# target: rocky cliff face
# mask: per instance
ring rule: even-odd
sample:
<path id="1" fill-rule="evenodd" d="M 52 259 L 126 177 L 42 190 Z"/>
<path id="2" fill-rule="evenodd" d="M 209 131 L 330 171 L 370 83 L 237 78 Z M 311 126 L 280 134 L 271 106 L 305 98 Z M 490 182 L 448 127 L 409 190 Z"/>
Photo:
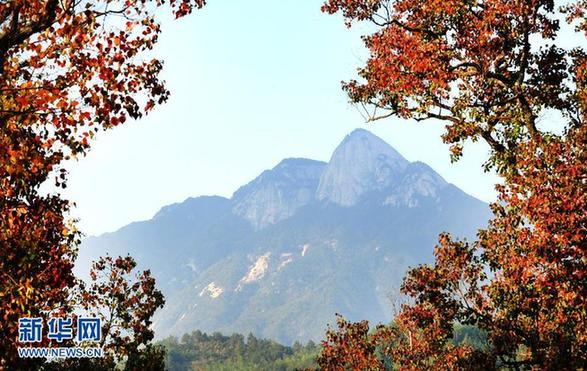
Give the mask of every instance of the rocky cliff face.
<path id="1" fill-rule="evenodd" d="M 320 177 L 326 164 L 323 162 L 305 159 L 286 159 L 270 170 L 265 171 L 257 178 L 235 192 L 232 199 L 234 204 L 233 209 L 234 214 L 242 217 L 250 222 L 254 228 L 259 229 L 291 217 L 301 207 L 314 201 L 314 196 Z"/>
<path id="2" fill-rule="evenodd" d="M 388 144 L 366 130 L 358 129 L 347 136 L 334 152 L 330 161 L 321 177 L 315 197 L 319 200 L 325 200 L 343 206 L 351 206 L 357 204 L 364 194 L 375 191 L 382 191 L 398 181 L 399 176 L 410 163 Z"/>
<path id="3" fill-rule="evenodd" d="M 415 207 L 421 202 L 420 198 L 436 198 L 440 190 L 447 185 L 443 178 L 427 165 L 420 162 L 410 163 L 387 143 L 366 130 L 358 129 L 347 136 L 335 150 L 329 163 L 305 159 L 286 159 L 270 170 L 265 171 L 255 179 L 235 192 L 232 198 L 234 214 L 245 219 L 257 230 L 275 224 L 291 217 L 302 207 L 317 202 L 333 203 L 341 206 L 350 207 L 368 199 L 382 205 Z"/>
<path id="4" fill-rule="evenodd" d="M 385 193 L 385 198 L 383 203 L 386 205 L 415 207 L 419 205 L 419 198 L 430 198 L 437 200 L 441 190 L 448 185 L 445 180 L 426 164 L 419 162 L 415 162 L 409 164 L 402 173 L 400 177 L 391 186 Z"/>

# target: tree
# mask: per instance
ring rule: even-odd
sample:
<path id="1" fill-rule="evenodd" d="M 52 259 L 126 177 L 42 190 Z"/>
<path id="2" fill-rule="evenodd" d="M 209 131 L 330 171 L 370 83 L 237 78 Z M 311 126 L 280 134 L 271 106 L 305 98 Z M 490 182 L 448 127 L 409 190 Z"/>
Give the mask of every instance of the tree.
<path id="1" fill-rule="evenodd" d="M 565 50 L 556 46 L 555 39 L 560 33 L 559 18 L 563 16 L 556 11 L 553 0 L 521 0 L 517 1 L 495 0 L 452 0 L 440 2 L 429 0 L 408 0 L 388 1 L 366 0 L 330 0 L 322 8 L 328 12 L 342 11 L 349 26 L 352 21 L 369 20 L 380 27 L 378 32 L 363 38 L 371 56 L 365 66 L 358 71 L 363 83 L 355 80 L 343 85 L 352 101 L 373 107 L 369 119 L 374 120 L 395 115 L 416 120 L 439 119 L 447 123 L 444 141 L 450 144 L 455 160 L 462 154 L 462 144 L 467 140 L 484 140 L 491 146 L 492 152 L 488 166 L 497 165 L 500 173 L 513 170 L 512 155 L 519 143 L 545 135 L 537 128 L 537 120 L 540 114 L 549 109 L 558 110 L 571 124 L 581 124 L 580 101 L 581 89 L 572 89 L 573 85 L 582 84 L 583 75 L 577 70 L 584 67 L 585 55 L 581 49 Z M 575 7 L 569 6 L 563 10 L 570 16 L 579 16 Z"/>
<path id="2" fill-rule="evenodd" d="M 564 28 L 578 37 L 587 29 L 586 1 L 572 1 L 559 8 L 553 1 L 537 0 L 436 1 L 432 0 L 330 0 L 322 8 L 329 13 L 342 12 L 349 26 L 353 21 L 369 21 L 379 26 L 378 31 L 364 39 L 372 55 L 359 73 L 362 80 L 343 84 L 352 101 L 363 105 L 372 121 L 393 115 L 417 120 L 438 119 L 447 123 L 443 140 L 450 145 L 454 161 L 462 155 L 462 145 L 468 140 L 484 140 L 492 148 L 485 168 L 495 168 L 505 183 L 498 186 L 499 198 L 492 206 L 494 217 L 474 242 L 456 241 L 447 234 L 441 235 L 435 251 L 436 262 L 409 271 L 401 291 L 413 299 L 394 319 L 394 326 L 378 331 L 378 345 L 396 366 L 407 369 L 444 368 L 492 369 L 503 368 L 577 369 L 586 367 L 587 347 L 587 142 L 585 79 L 587 55 L 580 46 L 567 51 L 554 42 Z M 451 340 L 457 323 L 476 326 L 487 334 L 488 347 L 476 349 L 468 344 L 454 344 Z M 561 116 L 558 134 L 543 129 L 540 119 L 546 112 L 556 112 Z"/>
<path id="3" fill-rule="evenodd" d="M 101 346 L 104 350 L 106 359 L 113 364 L 124 360 L 132 364 L 141 362 L 143 351 L 154 336 L 151 326 L 151 319 L 157 309 L 163 307 L 165 301 L 161 292 L 155 288 L 155 280 L 148 270 L 141 272 L 133 280 L 131 276 L 137 264 L 130 256 L 114 258 L 106 256 L 94 263 L 91 273 L 91 283 L 88 288 L 85 284 L 80 283 L 78 301 L 83 310 L 88 316 L 100 318 L 103 324 Z"/>
<path id="4" fill-rule="evenodd" d="M 162 348 L 148 343 L 155 337 L 151 327 L 151 320 L 156 310 L 164 305 L 163 295 L 155 286 L 155 280 L 148 270 L 134 274 L 136 263 L 130 256 L 114 258 L 106 256 L 93 263 L 88 284 L 82 281 L 77 282 L 70 304 L 75 310 L 75 317 L 82 316 L 101 319 L 101 339 L 98 345 L 93 343 L 87 345 L 98 346 L 103 349 L 104 356 L 96 359 L 71 359 L 60 362 L 54 362 L 43 369 L 72 370 L 110 370 L 121 364 L 128 370 L 163 370 L 165 353 Z M 65 345 L 78 346 L 73 340 Z"/>
<path id="5" fill-rule="evenodd" d="M 66 187 L 66 172 L 62 161 L 84 155 L 89 150 L 92 136 L 100 130 L 112 128 L 132 118 L 136 119 L 149 112 L 155 105 L 166 101 L 169 93 L 158 76 L 163 64 L 159 60 L 145 58 L 145 53 L 157 42 L 160 26 L 154 18 L 155 9 L 167 3 L 178 18 L 204 5 L 204 0 L 8 0 L 0 3 L 0 249 L 0 368 L 14 368 L 16 364 L 23 365 L 16 357 L 18 319 L 22 317 L 43 317 L 57 308 L 64 308 L 69 291 L 75 284 L 71 270 L 80 234 L 73 223 L 66 221 L 70 203 L 57 195 L 43 195 L 39 193 L 39 186 L 52 177 L 58 187 Z"/>
<path id="6" fill-rule="evenodd" d="M 167 355 L 166 365 L 168 369 L 177 370 L 268 370 L 272 371 L 305 369 L 316 364 L 314 360 L 318 352 L 318 347 L 309 342 L 305 346 L 299 345 L 296 350 L 288 346 L 281 345 L 271 340 L 261 339 L 249 334 L 245 342 L 245 336 L 238 334 L 226 336 L 219 333 L 207 334 L 197 330 L 189 334 L 184 334 L 179 340 L 175 337 L 170 337 L 157 343 L 166 349 Z"/>
<path id="7" fill-rule="evenodd" d="M 375 336 L 369 335 L 369 325 L 367 321 L 363 321 L 355 323 L 351 323 L 347 321 L 341 316 L 337 314 L 337 329 L 329 329 L 326 335 L 326 339 L 323 343 L 322 347 L 322 351 L 317 360 L 317 362 L 321 369 L 328 370 L 343 370 L 347 369 L 358 370 L 369 370 L 380 369 L 384 368 L 382 360 L 377 357 L 376 350 L 379 345 Z"/>

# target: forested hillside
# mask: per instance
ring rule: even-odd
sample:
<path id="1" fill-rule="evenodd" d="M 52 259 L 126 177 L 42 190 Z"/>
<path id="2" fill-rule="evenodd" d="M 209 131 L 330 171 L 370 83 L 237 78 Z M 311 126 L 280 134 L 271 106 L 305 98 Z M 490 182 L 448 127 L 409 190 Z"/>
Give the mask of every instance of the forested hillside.
<path id="1" fill-rule="evenodd" d="M 228 371 L 260 370 L 275 371 L 315 369 L 317 366 L 316 359 L 321 349 L 321 345 L 310 341 L 304 345 L 296 341 L 291 347 L 282 345 L 272 340 L 258 338 L 251 334 L 247 336 L 240 334 L 234 334 L 227 336 L 217 332 L 210 334 L 197 330 L 179 337 L 168 337 L 158 343 L 166 349 L 166 367 L 171 371 L 187 370 Z M 461 344 L 467 344 L 477 349 L 484 349 L 487 345 L 485 333 L 472 326 L 456 325 L 454 331 L 452 342 L 456 345 Z"/>
<path id="2" fill-rule="evenodd" d="M 251 334 L 246 337 L 240 334 L 234 334 L 228 337 L 217 332 L 209 335 L 198 330 L 184 335 L 179 339 L 175 337 L 169 337 L 159 343 L 165 347 L 167 352 L 166 361 L 166 367 L 170 370 L 274 370 L 290 370 L 310 368 L 315 366 L 315 359 L 321 347 L 311 341 L 304 345 L 296 343 L 291 347 L 282 345 L 274 341 L 258 338 Z"/>

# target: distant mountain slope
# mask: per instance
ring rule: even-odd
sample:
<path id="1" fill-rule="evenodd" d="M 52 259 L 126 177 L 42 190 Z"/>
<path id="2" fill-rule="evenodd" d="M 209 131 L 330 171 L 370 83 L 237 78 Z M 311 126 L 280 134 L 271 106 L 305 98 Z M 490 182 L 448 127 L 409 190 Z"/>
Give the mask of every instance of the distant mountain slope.
<path id="1" fill-rule="evenodd" d="M 158 336 L 177 335 L 193 330 L 253 333 L 288 343 L 298 340 L 319 339 L 323 336 L 326 324 L 332 322 L 337 311 L 351 319 L 365 318 L 375 322 L 390 320 L 390 296 L 398 289 L 407 268 L 430 260 L 439 232 L 448 231 L 459 237 L 473 237 L 479 227 L 484 226 L 490 215 L 487 205 L 449 184 L 428 165 L 417 162 L 411 163 L 379 138 L 364 130 L 355 130 L 339 145 L 329 163 L 303 159 L 287 159 L 241 188 L 229 199 L 218 197 L 200 197 L 165 207 L 151 220 L 129 225 L 116 232 L 85 240 L 81 250 L 80 265 L 103 253 L 134 255 L 142 267 L 151 268 L 167 298 L 167 305 L 157 314 L 154 326 Z"/>
<path id="2" fill-rule="evenodd" d="M 241 216 L 247 220 L 256 228 L 261 228 L 288 218 L 293 215 L 301 207 L 314 201 L 314 194 L 326 163 L 307 159 L 285 159 L 273 169 L 265 171 L 253 181 L 237 190 L 232 198 L 234 204 L 233 209 L 234 214 Z"/>

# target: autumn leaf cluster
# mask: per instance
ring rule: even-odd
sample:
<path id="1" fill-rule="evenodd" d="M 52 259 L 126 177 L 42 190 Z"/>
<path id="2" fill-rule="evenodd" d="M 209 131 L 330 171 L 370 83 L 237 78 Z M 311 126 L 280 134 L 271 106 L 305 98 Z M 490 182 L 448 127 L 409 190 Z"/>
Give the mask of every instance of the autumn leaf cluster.
<path id="1" fill-rule="evenodd" d="M 322 8 L 329 13 L 342 12 L 348 24 L 367 21 L 377 25 L 377 32 L 363 38 L 371 56 L 359 72 L 359 79 L 342 84 L 352 101 L 364 107 L 370 120 L 396 116 L 417 121 L 438 120 L 447 123 L 443 139 L 449 145 L 454 161 L 461 157 L 466 141 L 484 141 L 491 149 L 485 167 L 496 171 L 502 178 L 497 202 L 491 204 L 494 216 L 473 242 L 459 241 L 445 233 L 440 236 L 434 263 L 409 270 L 401 290 L 409 299 L 395 318 L 392 326 L 382 326 L 370 333 L 367 325 L 339 321 L 339 328 L 329 330 L 319 364 L 325 369 L 387 369 L 390 364 L 401 369 L 579 369 L 587 367 L 587 195 L 586 53 L 582 47 L 566 49 L 557 45 L 557 37 L 571 34 L 578 39 L 585 37 L 587 1 L 570 1 L 562 5 L 548 0 L 445 0 L 405 0 L 389 1 L 367 0 L 330 0 Z M 452 342 L 456 324 L 472 325 L 485 333 L 487 345 L 481 348 Z M 544 117 L 559 117 L 546 125 Z"/>
<path id="2" fill-rule="evenodd" d="M 40 185 L 53 181 L 56 187 L 66 188 L 67 174 L 63 162 L 83 155 L 90 149 L 92 139 L 96 133 L 141 117 L 168 99 L 169 93 L 159 75 L 162 68 L 162 61 L 148 57 L 148 53 L 156 43 L 161 30 L 155 16 L 157 10 L 166 6 L 178 18 L 205 4 L 202 0 L 8 0 L 0 2 L 0 250 L 0 368 L 14 368 L 19 361 L 16 354 L 18 319 L 22 317 L 45 317 L 59 308 L 62 312 L 68 310 L 70 291 L 77 284 L 71 272 L 80 235 L 69 216 L 70 203 L 57 193 L 46 195 L 39 192 Z"/>

